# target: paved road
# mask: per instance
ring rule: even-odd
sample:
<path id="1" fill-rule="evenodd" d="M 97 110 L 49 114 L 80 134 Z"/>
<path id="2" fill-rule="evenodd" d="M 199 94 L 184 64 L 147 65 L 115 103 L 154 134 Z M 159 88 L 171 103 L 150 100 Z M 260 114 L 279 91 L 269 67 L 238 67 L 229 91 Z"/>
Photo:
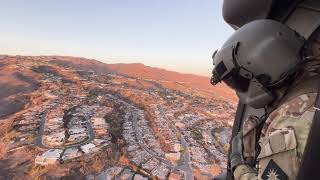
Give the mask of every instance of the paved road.
<path id="1" fill-rule="evenodd" d="M 42 113 L 41 117 L 39 130 L 36 138 L 35 141 L 34 145 L 38 147 L 43 148 L 49 149 L 52 148 L 48 146 L 43 143 L 43 137 L 45 129 L 46 119 L 47 119 L 48 111 L 50 110 L 49 108 L 47 109 Z M 54 108 L 58 106 L 60 101 L 61 101 L 61 97 L 59 97 L 58 100 L 54 100 L 48 104 L 56 103 L 55 104 Z"/>
<path id="2" fill-rule="evenodd" d="M 43 144 L 43 136 L 45 128 L 46 119 L 48 112 L 48 110 L 45 110 L 41 116 L 40 127 L 36 138 L 35 141 L 34 145 L 41 148 L 45 148 L 49 149 L 50 147 Z"/>
<path id="3" fill-rule="evenodd" d="M 190 154 L 188 149 L 188 145 L 185 139 L 178 128 L 174 125 L 172 121 L 169 122 L 171 122 L 170 124 L 172 129 L 175 133 L 179 135 L 181 143 L 185 151 L 183 155 L 183 161 L 182 165 L 175 167 L 178 169 L 185 172 L 185 179 L 188 180 L 193 180 L 193 173 L 192 169 L 190 165 L 191 164 L 190 159 Z M 162 108 L 159 109 L 161 116 L 165 117 L 165 110 Z"/>
<path id="4" fill-rule="evenodd" d="M 86 116 L 86 118 L 87 122 L 86 127 L 88 131 L 88 139 L 86 141 L 79 143 L 71 145 L 65 146 L 63 147 L 66 148 L 70 148 L 82 146 L 91 142 L 92 142 L 95 137 L 95 134 L 93 129 L 92 126 L 90 119 L 90 115 L 88 116 Z"/>
<path id="5" fill-rule="evenodd" d="M 92 126 L 90 118 L 90 116 L 87 120 L 88 123 L 87 124 L 88 135 L 89 137 L 87 141 L 90 142 L 95 138 L 95 134 L 93 129 Z"/>
<path id="6" fill-rule="evenodd" d="M 35 141 L 34 145 L 38 147 L 47 149 L 51 149 L 52 147 L 46 145 L 43 141 L 43 137 L 45 129 L 46 120 L 47 120 L 48 109 L 46 110 L 45 110 L 41 116 L 40 127 L 36 138 Z M 91 114 L 87 116 L 86 115 L 87 124 L 88 136 L 89 136 L 87 140 L 81 143 L 73 144 L 74 145 L 63 146 L 63 148 L 69 148 L 81 146 L 89 143 L 93 140 L 95 136 L 91 123 L 90 118 Z M 57 105 L 56 106 L 59 104 L 56 102 Z"/>
<path id="7" fill-rule="evenodd" d="M 190 154 L 188 149 L 188 145 L 186 141 L 182 135 L 181 137 L 181 141 L 182 145 L 185 150 L 185 152 L 183 156 L 183 157 L 184 162 L 183 165 L 178 167 L 178 169 L 183 171 L 185 172 L 185 176 L 186 180 L 193 180 L 193 174 L 192 169 L 190 165 L 191 164 L 190 159 Z"/>

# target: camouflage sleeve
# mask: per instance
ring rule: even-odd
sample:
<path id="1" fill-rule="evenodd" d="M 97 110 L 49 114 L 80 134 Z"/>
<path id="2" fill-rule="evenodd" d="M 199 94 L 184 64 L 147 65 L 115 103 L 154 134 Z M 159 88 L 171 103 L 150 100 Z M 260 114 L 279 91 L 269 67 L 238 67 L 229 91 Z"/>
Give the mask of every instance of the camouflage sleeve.
<path id="1" fill-rule="evenodd" d="M 239 165 L 235 170 L 233 174 L 235 179 L 236 180 L 256 180 L 258 179 L 257 172 L 256 170 L 255 170 L 251 167 L 247 165 Z"/>
<path id="2" fill-rule="evenodd" d="M 279 179 L 295 179 L 298 173 L 299 167 L 307 140 L 309 132 L 315 112 L 313 107 L 317 93 L 308 93 L 296 97 L 288 101 L 271 113 L 264 125 L 259 142 L 261 149 L 258 158 L 258 168 L 259 170 L 258 175 L 259 179 L 266 179 L 269 177 L 276 177 Z"/>
<path id="3" fill-rule="evenodd" d="M 236 180 L 250 180 L 274 178 L 283 179 L 295 179 L 298 172 L 299 166 L 305 146 L 315 111 L 313 106 L 317 93 L 309 93 L 307 94 L 300 95 L 288 101 L 271 113 L 264 125 L 259 142 L 261 149 L 258 158 L 258 169 L 256 169 L 247 165 L 241 165 L 236 168 L 233 174 Z M 247 147 L 250 145 L 249 141 L 244 141 Z"/>

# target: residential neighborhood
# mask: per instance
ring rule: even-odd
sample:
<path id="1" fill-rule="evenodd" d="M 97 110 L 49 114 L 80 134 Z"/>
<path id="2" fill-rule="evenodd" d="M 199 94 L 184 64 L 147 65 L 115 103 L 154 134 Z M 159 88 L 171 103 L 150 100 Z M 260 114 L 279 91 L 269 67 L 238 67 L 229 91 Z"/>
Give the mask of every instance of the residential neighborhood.
<path id="1" fill-rule="evenodd" d="M 28 168 L 36 173 L 64 173 L 64 168 L 76 176 L 80 174 L 88 179 L 147 179 L 153 177 L 159 179 L 182 179 L 189 180 L 199 177 L 203 179 L 210 179 L 224 171 L 227 163 L 226 155 L 228 151 L 232 120 L 235 105 L 219 99 L 211 98 L 189 91 L 171 89 L 165 85 L 172 82 L 165 82 L 148 79 L 130 77 L 115 73 L 98 73 L 94 71 L 88 71 L 60 65 L 53 60 L 38 57 L 40 59 L 32 58 L 19 62 L 15 67 L 23 71 L 27 70 L 38 75 L 39 88 L 30 95 L 34 99 L 28 109 L 18 114 L 13 117 L 12 130 L 7 136 L 6 149 L 12 156 L 22 151 L 26 153 L 33 152 L 25 157 L 32 163 Z M 56 171 L 49 170 L 54 166 Z"/>

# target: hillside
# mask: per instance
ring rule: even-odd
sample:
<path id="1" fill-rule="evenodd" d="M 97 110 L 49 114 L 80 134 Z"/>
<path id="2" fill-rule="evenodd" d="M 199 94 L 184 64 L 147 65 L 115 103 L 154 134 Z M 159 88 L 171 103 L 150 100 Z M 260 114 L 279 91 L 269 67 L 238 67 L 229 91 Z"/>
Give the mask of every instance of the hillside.
<path id="1" fill-rule="evenodd" d="M 170 71 L 163 69 L 146 66 L 140 63 L 136 63 L 132 64 L 108 64 L 108 69 L 131 76 L 135 77 L 139 77 L 147 79 L 151 79 L 159 81 L 169 81 L 181 83 L 185 84 L 199 91 L 207 92 L 209 94 L 211 93 L 224 98 L 233 102 L 237 100 L 235 93 L 228 87 L 224 84 L 220 84 L 214 87 L 210 83 L 210 79 L 206 77 L 190 74 L 186 74 Z"/>
<path id="2" fill-rule="evenodd" d="M 208 77 L 201 76 L 190 74 L 185 74 L 166 70 L 160 68 L 150 67 L 140 63 L 125 64 L 121 63 L 117 64 L 105 64 L 101 62 L 96 60 L 73 57 L 57 56 L 51 57 L 43 57 L 43 58 L 62 66 L 67 67 L 71 67 L 88 71 L 93 71 L 103 73 L 114 72 L 133 77 L 153 80 L 161 82 L 168 82 L 168 81 L 184 85 L 188 88 L 192 88 L 198 91 L 203 92 L 208 95 L 212 94 L 230 101 L 236 102 L 238 98 L 236 97 L 235 92 L 228 87 L 223 83 L 216 86 L 212 86 Z"/>
<path id="3" fill-rule="evenodd" d="M 5 179 L 57 179 L 61 178 L 70 179 L 104 179 L 108 178 L 117 179 L 145 179 L 149 178 L 166 179 L 170 177 L 209 179 L 225 170 L 227 161 L 226 155 L 236 104 L 236 99 L 232 91 L 224 85 L 213 87 L 209 86 L 209 78 L 188 74 L 184 74 L 146 66 L 142 64 L 105 64 L 96 60 L 74 57 L 52 56 L 8 56 L 2 55 L 0 60 L 0 175 Z"/>

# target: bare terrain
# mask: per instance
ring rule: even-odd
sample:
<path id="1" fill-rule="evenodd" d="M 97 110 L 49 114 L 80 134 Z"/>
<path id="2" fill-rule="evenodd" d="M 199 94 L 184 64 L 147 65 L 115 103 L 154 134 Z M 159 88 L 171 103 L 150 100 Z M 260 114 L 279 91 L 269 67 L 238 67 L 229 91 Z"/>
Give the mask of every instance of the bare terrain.
<path id="1" fill-rule="evenodd" d="M 226 156 L 237 99 L 233 91 L 223 84 L 213 88 L 209 83 L 209 78 L 190 74 L 184 74 L 146 66 L 138 63 L 132 64 L 105 64 L 96 60 L 75 57 L 53 56 L 11 56 L 1 55 L 0 60 L 0 179 L 155 179 L 209 179 L 225 170 L 227 161 Z"/>

